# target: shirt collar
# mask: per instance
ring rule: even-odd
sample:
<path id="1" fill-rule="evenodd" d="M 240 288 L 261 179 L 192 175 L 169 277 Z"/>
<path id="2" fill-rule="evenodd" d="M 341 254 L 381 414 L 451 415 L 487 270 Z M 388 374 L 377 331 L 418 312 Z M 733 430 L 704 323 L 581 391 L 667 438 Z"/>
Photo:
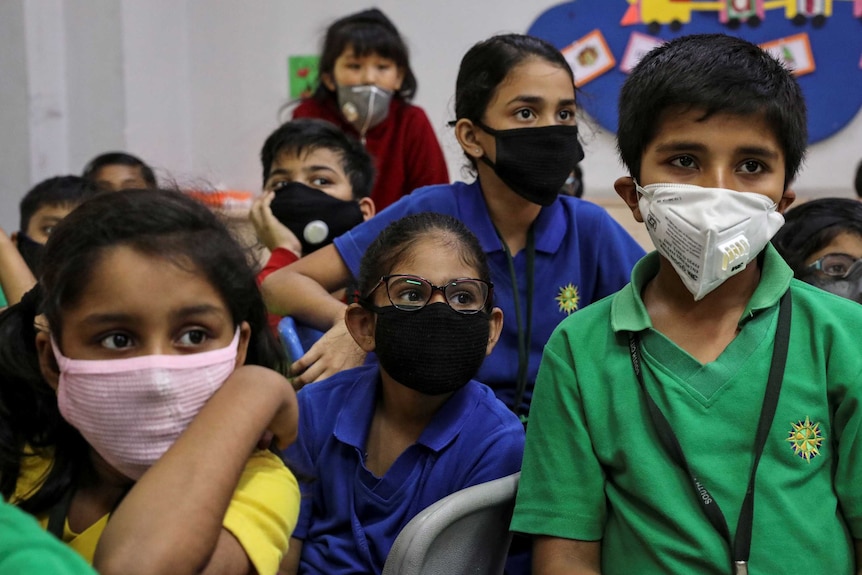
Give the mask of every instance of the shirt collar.
<path id="1" fill-rule="evenodd" d="M 375 408 L 378 390 L 379 369 L 377 365 L 366 368 L 359 368 L 356 380 L 344 396 L 351 399 L 345 403 L 338 415 L 335 426 L 334 435 L 341 442 L 363 451 L 367 442 L 367 434 Z M 417 442 L 436 452 L 443 449 L 457 437 L 466 421 L 478 402 L 478 395 L 472 391 L 476 388 L 476 383 L 470 383 L 454 393 L 450 398 L 437 412 L 422 433 Z"/>
<path id="2" fill-rule="evenodd" d="M 461 219 L 469 219 L 471 231 L 476 235 L 479 240 L 483 250 L 487 253 L 498 251 L 503 251 L 502 243 L 496 232 L 483 196 L 481 186 L 478 179 L 467 186 L 472 193 L 457 193 L 456 198 L 460 214 L 470 214 Z M 548 253 L 556 253 L 568 231 L 569 225 L 565 210 L 562 205 L 562 201 L 558 198 L 549 206 L 543 206 L 534 224 L 536 250 Z"/>
<path id="3" fill-rule="evenodd" d="M 614 331 L 641 331 L 652 327 L 652 323 L 641 296 L 644 287 L 659 271 L 659 254 L 654 250 L 642 258 L 632 270 L 631 281 L 613 297 L 611 312 L 611 326 Z M 741 324 L 754 316 L 756 312 L 774 306 L 789 287 L 793 272 L 769 242 L 759 257 L 761 261 L 761 277 L 757 287 L 752 295 L 740 320 Z"/>

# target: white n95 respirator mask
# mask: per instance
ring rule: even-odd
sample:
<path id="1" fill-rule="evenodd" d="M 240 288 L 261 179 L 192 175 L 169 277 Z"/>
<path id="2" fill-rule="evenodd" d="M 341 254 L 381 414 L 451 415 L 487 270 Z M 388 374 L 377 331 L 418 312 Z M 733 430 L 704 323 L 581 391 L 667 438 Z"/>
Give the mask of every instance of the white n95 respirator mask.
<path id="1" fill-rule="evenodd" d="M 763 250 L 767 243 L 783 224 L 784 219 L 771 199 L 761 194 L 683 184 L 657 183 L 642 187 L 635 182 L 639 195 L 639 208 L 649 234 L 658 252 L 670 262 L 686 287 L 697 301 L 715 289 L 730 277 L 741 271 Z"/>

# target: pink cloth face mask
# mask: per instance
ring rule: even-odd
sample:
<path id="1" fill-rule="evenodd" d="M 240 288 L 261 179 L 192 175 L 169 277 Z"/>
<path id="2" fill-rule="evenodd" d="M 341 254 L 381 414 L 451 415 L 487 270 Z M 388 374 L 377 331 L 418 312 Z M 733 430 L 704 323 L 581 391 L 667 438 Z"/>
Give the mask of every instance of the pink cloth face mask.
<path id="1" fill-rule="evenodd" d="M 52 346 L 60 371 L 58 394 L 58 406 L 62 415 L 110 465 L 131 479 L 138 480 L 174 443 L 210 398 L 234 371 L 239 343 L 239 329 L 228 347 L 200 353 L 183 355 L 153 355 L 111 360 L 77 360 L 63 356 L 52 337 Z"/>

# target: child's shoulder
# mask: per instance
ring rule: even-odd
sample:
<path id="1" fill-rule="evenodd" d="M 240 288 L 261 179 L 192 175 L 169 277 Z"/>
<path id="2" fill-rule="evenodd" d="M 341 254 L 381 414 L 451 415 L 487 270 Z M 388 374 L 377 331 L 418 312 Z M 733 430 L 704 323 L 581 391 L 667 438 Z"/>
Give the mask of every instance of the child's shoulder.
<path id="1" fill-rule="evenodd" d="M 496 428 L 513 429 L 523 431 L 523 426 L 517 416 L 496 396 L 491 388 L 477 380 L 471 380 L 463 390 L 476 402 L 477 410 L 482 413 L 479 417 L 471 419 L 472 424 L 489 428 Z"/>

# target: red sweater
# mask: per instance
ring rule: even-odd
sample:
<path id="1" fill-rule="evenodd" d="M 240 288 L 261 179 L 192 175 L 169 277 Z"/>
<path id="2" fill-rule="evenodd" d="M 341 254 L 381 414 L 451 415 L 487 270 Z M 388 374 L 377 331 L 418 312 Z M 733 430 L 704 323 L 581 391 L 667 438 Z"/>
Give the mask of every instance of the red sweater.
<path id="1" fill-rule="evenodd" d="M 394 97 L 387 118 L 380 124 L 368 131 L 366 135 L 366 149 L 375 160 L 376 178 L 371 196 L 378 212 L 418 187 L 436 184 L 449 183 L 448 171 L 443 153 L 424 110 Z M 323 102 L 310 98 L 302 101 L 293 112 L 293 118 L 319 118 L 331 122 L 353 137 L 359 138 L 359 133 L 342 117 L 333 100 Z"/>

